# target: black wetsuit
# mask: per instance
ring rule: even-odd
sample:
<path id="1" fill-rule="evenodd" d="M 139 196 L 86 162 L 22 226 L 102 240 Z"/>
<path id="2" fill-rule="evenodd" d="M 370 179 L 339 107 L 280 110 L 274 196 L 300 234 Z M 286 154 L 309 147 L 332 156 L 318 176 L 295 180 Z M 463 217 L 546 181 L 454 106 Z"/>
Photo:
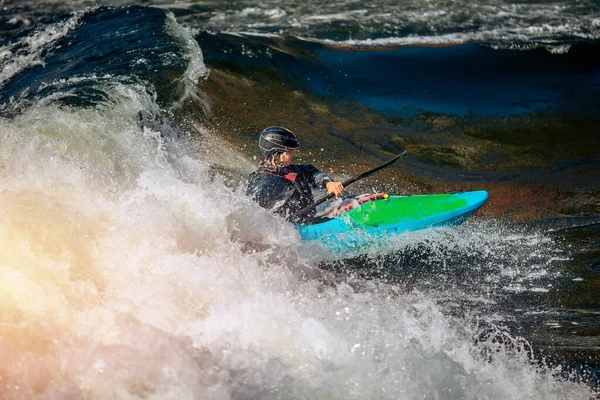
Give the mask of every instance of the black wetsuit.
<path id="1" fill-rule="evenodd" d="M 294 214 L 303 208 L 314 203 L 312 188 L 325 188 L 327 183 L 333 180 L 328 175 L 309 164 L 299 165 L 293 164 L 289 166 L 275 170 L 262 168 L 252 174 L 249 179 L 249 184 L 246 193 L 263 208 L 270 209 L 293 222 L 309 222 L 314 217 L 314 211 L 300 218 L 295 218 Z"/>

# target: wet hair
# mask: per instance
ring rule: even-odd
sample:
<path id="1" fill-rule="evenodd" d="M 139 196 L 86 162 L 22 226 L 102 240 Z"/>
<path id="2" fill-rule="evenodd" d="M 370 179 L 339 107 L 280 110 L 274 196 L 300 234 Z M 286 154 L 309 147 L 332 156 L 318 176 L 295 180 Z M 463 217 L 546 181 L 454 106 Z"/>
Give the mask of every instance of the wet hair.
<path id="1" fill-rule="evenodd" d="M 284 163 L 280 159 L 283 152 L 273 152 L 270 154 L 266 155 L 262 158 L 260 166 L 267 169 L 278 171 L 284 167 Z"/>

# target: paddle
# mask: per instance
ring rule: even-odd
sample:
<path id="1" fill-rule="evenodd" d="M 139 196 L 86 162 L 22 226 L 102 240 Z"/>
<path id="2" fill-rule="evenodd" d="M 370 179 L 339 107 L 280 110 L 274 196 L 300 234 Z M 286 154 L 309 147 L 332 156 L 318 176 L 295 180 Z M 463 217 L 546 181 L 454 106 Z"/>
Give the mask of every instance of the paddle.
<path id="1" fill-rule="evenodd" d="M 370 170 L 363 173 L 357 175 L 341 183 L 345 189 L 346 188 L 353 183 L 368 177 L 376 173 L 389 166 L 395 162 L 403 156 L 406 152 L 406 150 L 392 159 Z M 334 197 L 334 193 L 329 193 L 329 194 L 319 199 L 314 203 L 300 210 L 296 213 L 294 215 L 295 218 L 301 217 L 319 205 L 330 199 Z"/>

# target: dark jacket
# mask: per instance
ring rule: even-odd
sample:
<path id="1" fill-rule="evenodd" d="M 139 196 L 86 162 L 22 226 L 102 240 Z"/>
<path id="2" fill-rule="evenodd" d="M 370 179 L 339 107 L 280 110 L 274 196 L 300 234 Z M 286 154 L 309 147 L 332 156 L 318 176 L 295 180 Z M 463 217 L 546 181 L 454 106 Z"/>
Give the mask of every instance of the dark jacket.
<path id="1" fill-rule="evenodd" d="M 309 164 L 299 165 L 294 164 L 275 171 L 262 168 L 252 174 L 249 179 L 249 183 L 246 194 L 264 208 L 272 210 L 292 222 L 306 222 L 313 217 L 314 211 L 300 218 L 295 218 L 293 214 L 314 202 L 311 188 L 324 188 L 331 179 L 328 175 Z"/>

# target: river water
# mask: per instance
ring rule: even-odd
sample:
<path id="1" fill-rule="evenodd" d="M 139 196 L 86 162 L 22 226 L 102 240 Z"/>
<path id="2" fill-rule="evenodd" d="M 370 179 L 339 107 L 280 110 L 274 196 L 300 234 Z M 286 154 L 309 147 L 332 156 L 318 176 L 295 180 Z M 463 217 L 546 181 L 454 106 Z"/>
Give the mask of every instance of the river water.
<path id="1" fill-rule="evenodd" d="M 0 360 L 0 399 L 231 399 L 264 398 L 588 399 L 597 397 L 600 378 L 600 120 L 600 8 L 595 1 L 401 1 L 284 2 L 280 1 L 146 2 L 116 1 L 100 7 L 89 1 L 0 2 Z M 487 204 L 465 224 L 401 235 L 382 246 L 341 257 L 314 243 L 303 243 L 293 226 L 259 208 L 243 195 L 246 176 L 257 166 L 256 137 L 263 127 L 279 124 L 292 128 L 302 142 L 297 157 L 343 179 L 408 150 L 399 164 L 349 190 L 412 194 L 484 189 L 491 195 Z"/>

